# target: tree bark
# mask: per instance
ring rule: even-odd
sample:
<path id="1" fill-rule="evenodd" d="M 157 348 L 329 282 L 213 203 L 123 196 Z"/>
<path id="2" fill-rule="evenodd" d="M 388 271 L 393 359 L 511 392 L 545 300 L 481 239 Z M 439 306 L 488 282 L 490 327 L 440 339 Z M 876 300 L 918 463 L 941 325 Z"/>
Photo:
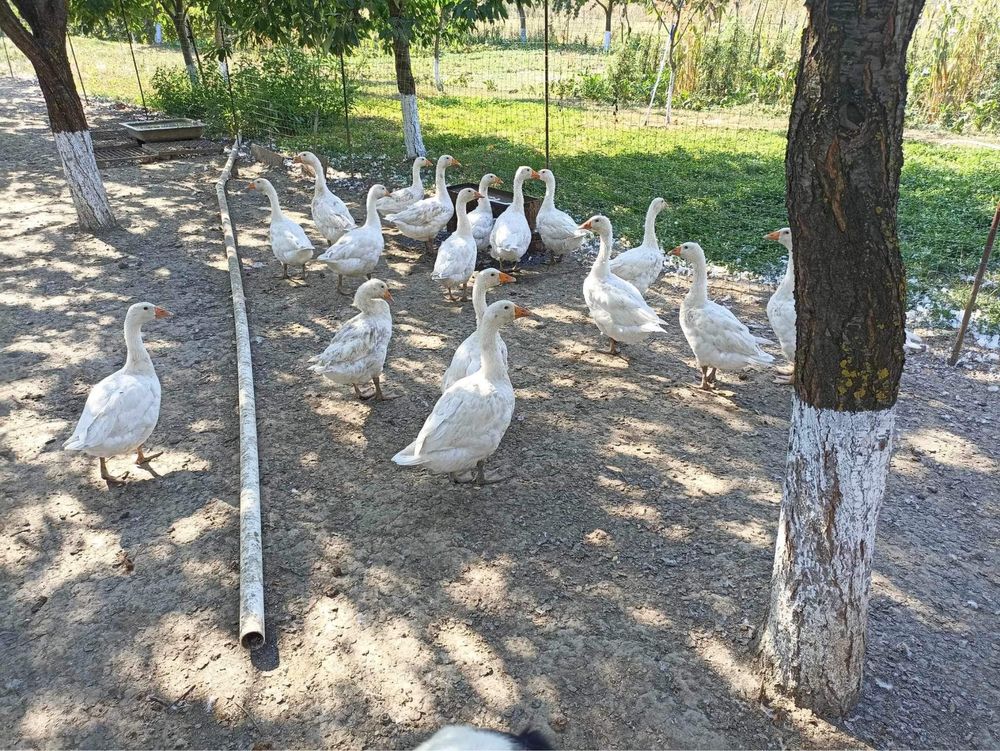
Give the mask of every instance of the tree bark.
<path id="1" fill-rule="evenodd" d="M 669 75 L 666 93 L 665 112 L 665 124 L 669 126 L 672 122 L 672 104 L 676 81 L 676 59 L 675 48 L 679 25 L 681 11 L 678 9 L 674 20 L 669 28 L 668 37 L 669 50 L 668 55 Z"/>
<path id="2" fill-rule="evenodd" d="M 116 224 L 95 158 L 87 120 L 75 86 L 66 49 L 67 7 L 65 0 L 14 0 L 20 18 L 14 14 L 6 0 L 0 0 L 0 28 L 32 63 L 46 104 L 51 128 L 80 225 L 89 230 L 111 227 Z M 24 28 L 21 18 L 30 27 Z"/>
<path id="3" fill-rule="evenodd" d="M 440 92 L 444 93 L 444 86 L 440 71 L 440 53 L 441 39 L 445 22 L 443 9 L 442 9 L 434 40 L 433 49 L 433 70 L 435 85 L 436 89 Z"/>
<path id="4" fill-rule="evenodd" d="M 924 0 L 807 0 L 809 23 L 804 33 L 786 157 L 787 204 L 794 246 L 797 340 L 795 382 L 789 449 L 774 562 L 770 610 L 758 646 L 762 668 L 762 692 L 788 694 L 799 704 L 825 715 L 843 716 L 857 703 L 862 683 L 873 546 L 888 470 L 905 335 L 905 276 L 899 249 L 896 224 L 906 86 L 905 54 Z"/>
<path id="5" fill-rule="evenodd" d="M 215 45 L 217 49 L 221 50 L 225 48 L 225 36 L 221 22 L 217 17 L 214 27 L 214 35 Z M 220 74 L 224 82 L 229 82 L 229 70 L 227 61 L 225 56 L 220 56 L 218 64 Z"/>
<path id="6" fill-rule="evenodd" d="M 596 3 L 604 10 L 605 16 L 605 25 L 602 49 L 605 53 L 609 53 L 612 35 L 613 12 L 614 6 L 614 0 L 607 0 L 607 4 L 600 2 Z"/>
<path id="7" fill-rule="evenodd" d="M 180 46 L 184 64 L 192 86 L 196 86 L 199 80 L 197 67 L 190 39 L 188 35 L 186 10 L 183 0 L 164 0 L 164 8 L 174 25 Z"/>
<path id="8" fill-rule="evenodd" d="M 519 18 L 520 40 L 521 44 L 527 44 L 526 13 L 523 4 L 519 3 L 516 5 Z"/>
<path id="9" fill-rule="evenodd" d="M 405 26 L 405 20 L 402 16 L 402 8 L 399 0 L 389 0 L 388 4 L 390 20 L 392 27 L 392 38 L 397 89 L 400 95 L 405 149 L 407 157 L 413 158 L 427 154 L 421 136 L 415 86 L 410 57 L 409 31 Z"/>

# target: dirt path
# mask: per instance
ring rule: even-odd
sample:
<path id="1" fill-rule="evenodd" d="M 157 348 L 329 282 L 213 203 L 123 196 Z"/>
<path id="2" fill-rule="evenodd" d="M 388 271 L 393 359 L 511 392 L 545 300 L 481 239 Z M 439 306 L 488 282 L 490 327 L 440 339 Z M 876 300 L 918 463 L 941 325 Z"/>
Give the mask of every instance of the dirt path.
<path id="1" fill-rule="evenodd" d="M 746 646 L 764 613 L 787 434 L 788 393 L 760 372 L 744 382 L 725 377 L 732 399 L 697 395 L 689 387 L 695 376 L 675 315 L 687 280 L 669 275 L 657 287 L 654 304 L 671 324 L 669 334 L 629 349 L 630 363 L 591 351 L 602 345 L 581 301 L 585 261 L 573 258 L 552 272 L 529 272 L 502 293 L 540 315 L 505 331 L 518 401 L 516 417 L 491 466 L 507 481 L 481 489 L 452 487 L 440 478 L 397 468 L 389 458 L 415 435 L 438 393 L 438 381 L 454 347 L 471 330 L 471 305 L 447 304 L 416 249 L 392 236 L 378 273 L 393 288 L 395 325 L 385 382 L 391 402 L 363 405 L 304 369 L 352 309 L 317 268 L 307 287 L 279 280 L 266 240 L 266 205 L 258 195 L 232 191 L 251 306 L 261 440 L 269 647 L 253 661 L 235 645 L 236 447 L 228 296 L 210 184 L 218 164 L 197 161 L 107 172 L 124 229 L 98 240 L 73 233 L 53 163 L 26 167 L 36 150 L 49 155 L 34 91 L 5 87 L 1 144 L 11 156 L 4 196 L 20 213 L 4 219 L 5 280 L 3 426 L 3 588 L 0 729 L 1 745 L 410 747 L 443 722 L 460 721 L 507 728 L 540 727 L 560 747 L 995 747 L 999 643 L 993 623 L 999 613 L 997 396 L 998 368 L 988 352 L 971 350 L 966 369 L 944 366 L 945 337 L 908 363 L 901 403 L 899 444 L 879 535 L 865 695 L 851 719 L 837 727 L 804 712 L 758 706 Z M 183 314 L 146 332 L 164 383 L 164 413 L 152 443 L 167 448 L 156 477 L 112 493 L 98 486 L 91 463 L 58 452 L 91 383 L 120 363 L 119 313 L 136 294 L 152 297 Z M 711 285 L 744 319 L 763 326 L 762 290 L 729 281 Z M 300 219 L 308 210 L 309 182 L 280 170 L 268 170 L 286 207 Z M 132 573 L 114 565 L 119 547 L 137 553 Z M 354 181 L 335 186 L 356 210 L 361 190 Z"/>

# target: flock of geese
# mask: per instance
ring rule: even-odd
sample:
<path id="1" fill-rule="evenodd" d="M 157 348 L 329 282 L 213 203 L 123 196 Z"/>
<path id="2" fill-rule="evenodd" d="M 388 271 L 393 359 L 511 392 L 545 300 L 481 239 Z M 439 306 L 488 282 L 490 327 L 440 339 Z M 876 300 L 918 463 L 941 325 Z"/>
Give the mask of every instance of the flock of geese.
<path id="1" fill-rule="evenodd" d="M 338 275 L 337 290 L 343 293 L 344 278 L 368 277 L 354 291 L 353 305 L 359 312 L 338 329 L 326 349 L 312 360 L 311 369 L 337 385 L 351 386 L 359 399 L 384 399 L 380 381 L 392 332 L 389 285 L 372 275 L 384 251 L 383 219 L 409 238 L 424 242 L 433 251 L 433 241 L 457 212 L 457 229 L 438 247 L 431 276 L 454 301 L 456 289 L 467 299 L 470 277 L 476 327 L 457 349 L 442 379 L 440 396 L 415 439 L 392 457 L 395 463 L 449 475 L 453 482 L 487 482 L 483 464 L 496 451 L 512 419 L 515 401 L 501 329 L 532 312 L 506 299 L 487 304 L 487 291 L 515 280 L 510 272 L 526 254 L 533 236 L 525 214 L 523 186 L 528 179 L 543 180 L 547 189 L 535 223 L 551 265 L 578 248 L 591 232 L 600 236 L 600 250 L 583 284 L 583 295 L 597 329 L 610 340 L 610 354 L 662 332 L 664 323 L 643 297 L 662 272 L 665 258 L 655 235 L 655 220 L 667 203 L 654 197 L 646 213 L 643 243 L 612 258 L 613 230 L 610 219 L 598 214 L 580 224 L 555 206 L 556 177 L 550 170 L 519 166 L 513 178 L 513 201 L 495 221 L 488 191 L 503 182 L 493 173 L 484 174 L 477 188 L 462 188 L 454 205 L 447 191 L 446 170 L 460 162 L 446 154 L 436 161 L 435 193 L 425 198 L 420 171 L 433 163 L 421 156 L 413 162 L 412 184 L 391 192 L 376 183 L 367 192 L 365 222 L 359 226 L 342 200 L 329 190 L 320 160 L 311 152 L 300 152 L 293 161 L 309 166 L 316 178 L 310 212 L 316 227 L 330 245 L 317 259 Z M 137 465 L 155 457 L 141 450 L 157 423 L 161 387 L 141 337 L 142 324 L 170 313 L 146 301 L 131 306 L 125 316 L 126 364 L 92 388 L 75 431 L 63 447 L 99 458 L 101 477 L 111 486 L 125 481 L 108 473 L 106 458 L 135 451 Z M 706 257 L 699 244 L 687 241 L 671 250 L 693 267 L 693 282 L 680 307 L 680 325 L 701 370 L 700 389 L 713 390 L 717 372 L 770 364 L 774 358 L 760 347 L 769 341 L 753 334 L 728 308 L 708 299 Z M 269 244 L 287 279 L 289 266 L 300 266 L 303 279 L 315 249 L 302 227 L 283 212 L 274 185 L 260 177 L 247 185 L 266 194 L 270 203 Z M 795 336 L 791 234 L 787 227 L 764 236 L 780 243 L 790 252 L 786 273 L 767 306 L 767 314 L 785 357 L 794 362 Z M 474 273 L 478 252 L 488 250 L 499 266 Z"/>

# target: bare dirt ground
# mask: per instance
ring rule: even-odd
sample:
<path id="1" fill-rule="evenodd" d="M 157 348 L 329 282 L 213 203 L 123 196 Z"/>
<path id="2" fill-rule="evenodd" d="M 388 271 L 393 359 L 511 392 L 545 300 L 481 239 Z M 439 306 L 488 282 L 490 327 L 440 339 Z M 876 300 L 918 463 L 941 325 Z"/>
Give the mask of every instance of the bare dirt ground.
<path id="1" fill-rule="evenodd" d="M 251 305 L 262 458 L 268 646 L 252 658 L 236 644 L 238 447 L 229 293 L 212 184 L 222 160 L 210 159 L 111 169 L 104 174 L 123 228 L 94 237 L 76 231 L 36 88 L 5 82 L 0 89 L 4 262 L 0 399 L 0 593 L 0 746 L 409 748 L 442 723 L 458 721 L 503 728 L 539 727 L 560 747 L 996 747 L 1000 683 L 998 512 L 998 363 L 974 346 L 958 370 L 944 364 L 950 336 L 930 336 L 931 351 L 909 359 L 900 404 L 898 445 L 878 536 L 864 696 L 850 719 L 833 725 L 804 711 L 758 705 L 748 645 L 765 612 L 787 432 L 789 392 L 764 373 L 722 379 L 732 398 L 698 395 L 689 388 L 696 376 L 675 316 L 687 279 L 668 274 L 652 299 L 671 325 L 668 334 L 629 349 L 630 363 L 592 351 L 606 344 L 588 320 L 580 289 L 587 261 L 572 258 L 552 271 L 530 270 L 502 293 L 539 315 L 505 330 L 518 404 L 514 422 L 490 466 L 507 480 L 478 490 L 398 467 L 389 458 L 415 435 L 438 393 L 438 381 L 454 347 L 472 329 L 472 309 L 445 301 L 418 249 L 391 233 L 378 273 L 393 289 L 395 326 L 384 383 L 392 402 L 363 404 L 305 370 L 352 309 L 318 265 L 307 286 L 280 280 L 267 243 L 264 197 L 230 188 Z M 126 304 L 145 297 L 179 314 L 148 326 L 146 335 L 165 390 L 161 421 L 149 445 L 166 453 L 126 488 L 107 490 L 90 460 L 61 452 L 90 385 L 123 361 L 120 323 Z M 311 183 L 296 173 L 244 166 L 243 176 L 268 175 L 291 214 L 305 220 Z M 763 327 L 765 289 L 717 279 L 712 290 L 748 321 Z M 356 210 L 365 183 L 346 179 L 330 183 Z"/>

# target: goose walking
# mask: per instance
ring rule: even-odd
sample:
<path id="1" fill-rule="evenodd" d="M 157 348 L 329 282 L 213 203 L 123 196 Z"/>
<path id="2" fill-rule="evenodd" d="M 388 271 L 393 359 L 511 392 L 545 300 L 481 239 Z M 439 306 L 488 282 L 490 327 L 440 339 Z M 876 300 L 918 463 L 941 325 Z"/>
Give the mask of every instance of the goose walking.
<path id="1" fill-rule="evenodd" d="M 457 347 L 450 364 L 443 377 L 442 393 L 459 380 L 478 371 L 481 361 L 481 349 L 480 345 L 481 331 L 487 306 L 486 297 L 487 291 L 506 283 L 516 282 L 515 277 L 493 268 L 488 268 L 477 273 L 473 285 L 473 303 L 476 319 L 476 329 Z M 507 360 L 507 346 L 498 333 L 498 344 L 501 358 L 506 366 Z"/>
<path id="2" fill-rule="evenodd" d="M 783 355 L 792 365 L 792 373 L 788 375 L 780 375 L 774 379 L 776 383 L 791 383 L 794 372 L 796 341 L 796 312 L 794 296 L 794 272 L 791 229 L 786 227 L 766 234 L 763 239 L 779 242 L 788 252 L 786 270 L 777 288 L 768 301 L 766 308 L 768 320 L 777 337 Z"/>
<path id="3" fill-rule="evenodd" d="M 517 168 L 513 182 L 513 201 L 495 221 L 489 239 L 491 256 L 500 262 L 502 271 L 504 263 L 517 264 L 526 252 L 531 242 L 531 231 L 525 215 L 524 206 L 523 184 L 528 179 L 538 179 L 539 173 L 527 165 Z"/>
<path id="4" fill-rule="evenodd" d="M 461 474 L 474 469 L 476 483 L 482 485 L 487 482 L 484 471 L 485 462 L 497 449 L 510 423 L 514 411 L 515 399 L 507 368 L 501 356 L 499 344 L 499 329 L 518 318 L 530 315 L 530 311 L 507 300 L 495 302 L 487 308 L 481 333 L 481 365 L 479 370 L 453 384 L 437 401 L 415 440 L 392 458 L 400 466 L 423 466 L 436 473 L 447 473 L 453 482 L 462 482 Z"/>
<path id="5" fill-rule="evenodd" d="M 581 229 L 594 231 L 600 236 L 600 247 L 598 255 L 583 285 L 583 294 L 593 319 L 599 330 L 611 340 L 609 354 L 618 354 L 618 343 L 631 344 L 641 342 L 653 333 L 665 333 L 662 326 L 666 325 L 650 307 L 632 284 L 611 273 L 609 266 L 610 249 L 613 243 L 613 232 L 610 220 L 603 215 L 596 215 L 580 225 Z"/>
<path id="6" fill-rule="evenodd" d="M 379 200 L 376 205 L 378 212 L 383 215 L 393 214 L 404 210 L 424 197 L 424 187 L 422 182 L 421 173 L 422 168 L 433 166 L 433 162 L 422 156 L 417 156 L 412 165 L 412 181 L 411 185 L 399 188 L 393 191 Z"/>
<path id="7" fill-rule="evenodd" d="M 554 173 L 548 169 L 543 169 L 538 172 L 539 178 L 543 181 L 546 187 L 544 199 L 536 217 L 536 228 L 548 253 L 548 266 L 553 265 L 557 260 L 561 262 L 565 254 L 570 253 L 578 249 L 589 233 L 580 229 L 576 221 L 567 213 L 555 207 L 554 200 L 556 185 Z"/>
<path id="8" fill-rule="evenodd" d="M 657 197 L 652 200 L 646 212 L 643 241 L 641 245 L 621 253 L 610 261 L 611 273 L 632 283 L 644 297 L 649 288 L 659 277 L 664 264 L 665 256 L 659 245 L 655 231 L 656 218 L 667 205 L 663 198 Z"/>
<path id="9" fill-rule="evenodd" d="M 124 332 L 127 354 L 124 366 L 95 385 L 90 391 L 82 413 L 72 435 L 63 445 L 64 450 L 82 452 L 99 459 L 100 475 L 109 486 L 124 485 L 126 476 L 117 477 L 108 473 L 106 458 L 136 451 L 136 465 L 143 465 L 163 453 L 143 454 L 143 445 L 152 433 L 158 421 L 161 398 L 161 387 L 150 357 L 142 339 L 141 328 L 144 323 L 171 315 L 168 311 L 149 302 L 140 302 L 129 307 L 125 317 Z"/>
<path id="10" fill-rule="evenodd" d="M 262 178 L 257 178 L 249 183 L 246 190 L 262 190 L 269 199 L 271 210 L 269 237 L 272 251 L 276 259 L 281 263 L 283 270 L 282 279 L 288 279 L 288 265 L 302 265 L 302 279 L 306 278 L 306 265 L 313 256 L 314 246 L 300 225 L 285 215 L 280 208 L 277 192 L 269 180 Z"/>
<path id="11" fill-rule="evenodd" d="M 478 190 L 480 196 L 476 208 L 468 215 L 478 252 L 484 252 L 489 246 L 490 236 L 495 220 L 489 196 L 489 189 L 503 184 L 502 180 L 493 173 L 486 173 L 480 180 Z"/>
<path id="12" fill-rule="evenodd" d="M 360 312 L 341 326 L 322 353 L 310 360 L 315 363 L 309 369 L 340 385 L 352 385 L 356 395 L 360 400 L 375 397 L 381 401 L 385 399 L 380 386 L 380 377 L 383 370 L 392 331 L 392 321 L 389 303 L 392 299 L 387 283 L 377 278 L 373 278 L 360 285 L 355 294 L 353 304 Z M 370 382 L 374 385 L 373 392 L 363 394 L 358 385 Z"/>
<path id="13" fill-rule="evenodd" d="M 308 165 L 314 173 L 314 193 L 311 203 L 311 215 L 316 226 L 328 243 L 333 244 L 344 234 L 358 226 L 344 202 L 330 190 L 327 184 L 322 164 L 316 155 L 311 152 L 304 151 L 295 155 L 293 162 Z"/>
<path id="14" fill-rule="evenodd" d="M 370 279 L 384 249 L 384 239 L 380 219 L 374 204 L 388 193 L 382 184 L 374 184 L 369 189 L 366 201 L 366 222 L 360 227 L 352 230 L 343 236 L 316 259 L 327 264 L 338 276 L 337 291 L 345 295 L 342 285 L 344 276 L 366 276 Z"/>
<path id="15" fill-rule="evenodd" d="M 433 240 L 449 221 L 454 213 L 454 207 L 448 194 L 445 173 L 449 166 L 461 166 L 460 162 L 452 156 L 446 154 L 439 157 L 436 164 L 435 179 L 436 189 L 434 195 L 420 200 L 399 212 L 386 216 L 386 220 L 394 224 L 403 235 L 412 239 L 425 242 L 428 252 L 433 252 Z"/>
<path id="16" fill-rule="evenodd" d="M 704 251 L 698 243 L 690 242 L 674 247 L 671 252 L 691 264 L 694 270 L 694 278 L 690 289 L 682 302 L 680 310 L 680 325 L 702 372 L 701 389 L 713 391 L 717 370 L 739 370 L 750 366 L 771 364 L 775 358 L 760 348 L 760 344 L 770 344 L 769 340 L 753 335 L 745 325 L 727 308 L 707 298 L 707 269 Z"/>
<path id="17" fill-rule="evenodd" d="M 461 302 L 467 299 L 468 280 L 475 268 L 477 251 L 467 211 L 468 202 L 481 197 L 480 193 L 472 188 L 463 188 L 459 193 L 456 200 L 457 222 L 456 230 L 441 245 L 438 251 L 431 276 L 431 280 L 440 281 L 447 288 L 449 301 L 458 301 L 453 294 L 453 287 L 462 286 Z"/>

